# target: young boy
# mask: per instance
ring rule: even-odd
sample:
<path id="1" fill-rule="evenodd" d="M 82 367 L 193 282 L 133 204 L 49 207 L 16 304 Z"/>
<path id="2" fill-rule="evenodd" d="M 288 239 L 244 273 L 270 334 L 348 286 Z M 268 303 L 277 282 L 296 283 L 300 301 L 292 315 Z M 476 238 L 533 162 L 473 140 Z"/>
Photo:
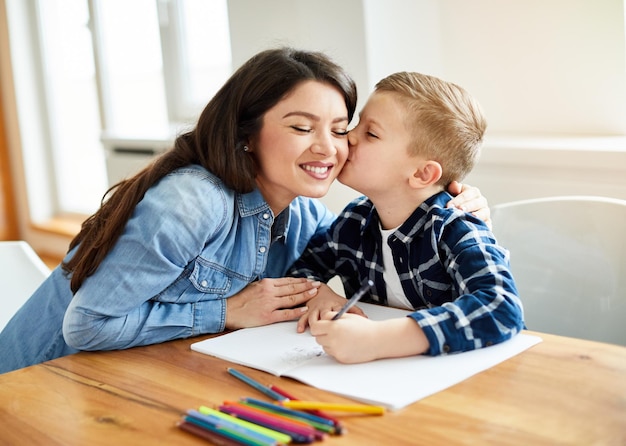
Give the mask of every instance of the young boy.
<path id="1" fill-rule="evenodd" d="M 482 221 L 460 210 L 445 207 L 451 196 L 444 190 L 452 180 L 461 181 L 472 168 L 479 155 L 486 123 L 478 103 L 462 88 L 434 77 L 416 73 L 400 72 L 381 80 L 362 111 L 359 124 L 349 135 L 350 151 L 348 159 L 338 178 L 340 182 L 366 195 L 351 202 L 327 232 L 312 239 L 304 254 L 292 267 L 291 275 L 310 277 L 326 282 L 336 274 L 341 277 L 347 296 L 353 295 L 368 278 L 375 283 L 364 301 L 414 310 L 409 317 L 384 321 L 369 321 L 358 308 L 334 321 L 330 320 L 346 301 L 325 285 L 307 305 L 309 310 L 298 322 L 298 331 L 303 332 L 308 324 L 318 343 L 340 362 L 355 363 L 384 358 L 424 354 L 435 355 L 477 349 L 507 340 L 523 329 L 523 311 L 509 267 L 508 252 L 497 244 L 488 226 Z"/>

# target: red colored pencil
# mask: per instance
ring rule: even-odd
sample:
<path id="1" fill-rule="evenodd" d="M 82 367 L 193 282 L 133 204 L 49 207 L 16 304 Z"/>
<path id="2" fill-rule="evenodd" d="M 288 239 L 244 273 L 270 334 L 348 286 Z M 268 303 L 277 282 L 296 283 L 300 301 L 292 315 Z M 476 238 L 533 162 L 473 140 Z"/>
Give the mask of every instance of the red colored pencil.
<path id="1" fill-rule="evenodd" d="M 275 414 L 274 414 L 234 402 L 224 402 L 218 409 L 223 412 L 237 417 L 289 435 L 295 435 L 300 436 L 301 441 L 312 442 L 317 438 L 318 431 L 309 424 Z"/>
<path id="2" fill-rule="evenodd" d="M 319 410 L 305 410 L 305 411 L 327 419 L 333 422 L 339 434 L 345 433 L 344 429 L 339 420 Z M 269 385 L 270 389 L 279 394 L 290 400 L 297 401 L 298 399 L 282 389 L 274 385 Z"/>

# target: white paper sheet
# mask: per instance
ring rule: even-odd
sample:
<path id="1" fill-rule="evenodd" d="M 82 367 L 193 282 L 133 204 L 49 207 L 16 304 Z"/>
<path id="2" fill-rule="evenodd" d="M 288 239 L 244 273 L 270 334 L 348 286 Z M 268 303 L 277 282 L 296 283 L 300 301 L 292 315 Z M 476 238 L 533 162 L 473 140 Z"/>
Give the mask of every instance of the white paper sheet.
<path id="1" fill-rule="evenodd" d="M 287 322 L 265 326 L 238 330 L 224 335 L 192 344 L 192 350 L 281 376 L 293 378 L 309 385 L 367 403 L 381 405 L 393 410 L 399 409 L 418 400 L 458 383 L 511 357 L 542 341 L 540 337 L 521 334 L 506 342 L 489 347 L 468 352 L 434 357 L 422 356 L 388 359 L 359 364 L 341 364 L 327 355 L 308 332 L 300 334 L 296 332 L 296 322 Z M 362 303 L 358 304 L 372 320 L 381 320 L 406 315 L 407 311 Z"/>

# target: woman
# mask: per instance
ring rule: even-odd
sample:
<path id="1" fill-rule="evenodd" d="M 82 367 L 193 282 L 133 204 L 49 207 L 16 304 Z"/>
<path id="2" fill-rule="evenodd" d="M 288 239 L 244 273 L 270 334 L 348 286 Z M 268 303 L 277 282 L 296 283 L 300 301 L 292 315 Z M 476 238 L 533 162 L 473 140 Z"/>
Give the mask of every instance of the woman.
<path id="1" fill-rule="evenodd" d="M 316 294 L 319 283 L 284 277 L 287 267 L 301 254 L 311 237 L 326 228 L 336 217 L 314 198 L 323 197 L 345 162 L 348 153 L 347 130 L 356 106 L 356 85 L 343 69 L 322 54 L 283 48 L 258 53 L 237 70 L 204 109 L 195 128 L 177 138 L 174 147 L 137 175 L 114 186 L 99 210 L 84 223 L 63 262 L 21 308 L 0 335 L 0 373 L 83 350 L 120 349 L 208 333 L 295 319 L 305 311 L 303 304 Z M 473 209 L 484 209 L 484 200 L 474 188 L 455 198 Z"/>

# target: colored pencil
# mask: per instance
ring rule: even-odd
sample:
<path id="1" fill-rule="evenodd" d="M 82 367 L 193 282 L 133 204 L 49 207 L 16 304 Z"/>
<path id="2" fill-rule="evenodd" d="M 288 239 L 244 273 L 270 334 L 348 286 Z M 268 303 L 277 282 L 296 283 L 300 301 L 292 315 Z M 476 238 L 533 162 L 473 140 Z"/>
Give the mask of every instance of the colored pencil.
<path id="1" fill-rule="evenodd" d="M 292 439 L 289 435 L 259 425 L 230 415 L 208 407 L 206 406 L 201 406 L 198 410 L 199 413 L 206 416 L 210 416 L 240 425 L 253 431 L 258 432 L 274 439 L 280 443 L 290 443 Z"/>
<path id="2" fill-rule="evenodd" d="M 274 400 L 279 401 L 286 398 L 274 391 L 269 387 L 262 384 L 256 381 L 252 378 L 239 371 L 229 367 L 227 369 L 228 373 L 254 388 L 270 398 Z"/>
<path id="3" fill-rule="evenodd" d="M 307 409 L 306 412 L 316 415 L 320 417 L 328 419 L 330 421 L 332 421 L 337 429 L 337 433 L 340 434 L 345 433 L 345 429 L 339 420 L 319 410 L 311 409 Z M 270 388 L 274 391 L 285 397 L 286 399 L 293 400 L 299 400 L 289 393 L 278 387 L 274 385 L 270 385 Z"/>
<path id="4" fill-rule="evenodd" d="M 242 445 L 253 446 L 269 446 L 277 444 L 275 443 L 267 443 L 235 431 L 223 425 L 216 425 L 188 415 L 184 417 L 184 421 L 191 423 L 204 429 L 210 432 L 218 434 L 238 442 Z"/>
<path id="5" fill-rule="evenodd" d="M 357 303 L 360 299 L 375 283 L 371 280 L 367 280 L 361 287 L 348 301 L 341 309 L 331 320 L 336 320 L 338 319 Z"/>
<path id="6" fill-rule="evenodd" d="M 220 410 L 232 411 L 232 416 L 241 417 L 244 415 L 254 415 L 275 423 L 277 428 L 282 427 L 289 428 L 291 432 L 295 432 L 302 435 L 307 436 L 315 433 L 315 429 L 309 424 L 301 420 L 296 420 L 277 413 L 271 413 L 260 408 L 247 405 L 240 403 L 224 401 L 224 404 L 219 406 Z"/>
<path id="7" fill-rule="evenodd" d="M 227 403 L 219 406 L 219 410 L 237 417 L 274 430 L 288 434 L 294 442 L 303 443 L 312 443 L 316 438 L 317 431 L 308 424 L 289 419 L 258 410 L 235 403 Z"/>
<path id="8" fill-rule="evenodd" d="M 214 444 L 218 446 L 237 446 L 241 445 L 241 443 L 231 438 L 223 436 L 216 432 L 210 431 L 204 428 L 187 421 L 181 421 L 177 423 L 177 427 L 185 431 L 195 435 L 199 437 L 209 441 Z"/>
<path id="9" fill-rule="evenodd" d="M 290 415 L 301 418 L 305 420 L 312 421 L 330 426 L 334 426 L 334 422 L 326 418 L 322 417 L 306 412 L 285 407 L 279 404 L 270 403 L 252 398 L 244 398 L 240 400 L 244 403 L 250 404 L 285 414 Z"/>
<path id="10" fill-rule="evenodd" d="M 239 404 L 267 413 L 267 414 L 286 418 L 298 422 L 304 423 L 314 429 L 315 440 L 323 440 L 328 435 L 335 435 L 337 430 L 333 424 L 329 424 L 328 420 L 323 420 L 323 422 L 317 421 L 307 417 L 312 417 L 312 415 L 303 412 L 277 406 L 271 403 L 259 402 L 265 404 L 260 404 L 247 401 L 241 401 Z"/>
<path id="11" fill-rule="evenodd" d="M 280 404 L 291 409 L 313 409 L 337 411 L 348 412 L 354 412 L 366 414 L 382 414 L 385 412 L 385 408 L 381 406 L 370 405 L 352 404 L 332 403 L 309 401 L 302 401 L 298 400 L 294 401 L 290 400 L 280 401 Z"/>
<path id="12" fill-rule="evenodd" d="M 288 443 L 291 439 L 285 438 L 284 434 L 273 432 L 267 432 L 263 431 L 264 428 L 259 429 L 259 426 L 249 423 L 243 421 L 234 417 L 224 416 L 219 416 L 211 414 L 204 414 L 195 410 L 189 410 L 186 416 L 192 417 L 220 428 L 226 429 L 239 435 L 257 440 L 266 444 L 276 445 L 280 439 L 280 443 Z"/>

